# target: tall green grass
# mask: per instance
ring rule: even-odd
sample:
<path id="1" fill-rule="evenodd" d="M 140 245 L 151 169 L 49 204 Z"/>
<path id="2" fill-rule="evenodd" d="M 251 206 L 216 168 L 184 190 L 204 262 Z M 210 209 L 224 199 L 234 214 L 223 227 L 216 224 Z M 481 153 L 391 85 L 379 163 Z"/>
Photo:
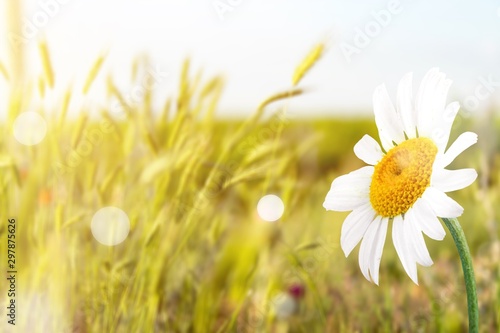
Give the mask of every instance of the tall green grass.
<path id="1" fill-rule="evenodd" d="M 249 120 L 225 121 L 215 117 L 224 82 L 219 76 L 204 81 L 193 74 L 188 60 L 183 66 L 178 95 L 166 101 L 162 112 L 153 111 L 151 90 L 138 105 L 126 105 L 124 95 L 109 79 L 108 89 L 111 97 L 122 102 L 123 113 L 118 116 L 111 108 L 103 107 L 97 119 L 84 108 L 75 119 L 66 115 L 72 92 L 62 96 L 58 112 L 39 111 L 48 120 L 49 134 L 39 146 L 23 147 L 11 135 L 12 122 L 28 103 L 25 85 L 13 88 L 7 121 L 1 125 L 0 148 L 0 218 L 16 217 L 18 221 L 19 302 L 18 329 L 25 332 L 463 332 L 466 326 L 465 292 L 462 288 L 458 258 L 450 236 L 442 242 L 426 240 L 435 263 L 431 268 L 420 267 L 421 284 L 417 287 L 407 278 L 388 237 L 381 266 L 381 285 L 377 287 L 365 281 L 358 269 L 356 253 L 345 259 L 339 245 L 341 223 L 347 214 L 327 212 L 321 206 L 333 178 L 363 165 L 352 153 L 352 146 L 366 133 L 377 135 L 372 119 L 325 119 L 294 121 L 287 114 L 288 98 L 300 98 L 301 90 L 296 87 L 269 97 Z M 499 328 L 499 248 L 497 224 L 499 160 L 497 126 L 488 150 L 473 148 L 454 163 L 458 167 L 476 167 L 483 180 L 454 196 L 466 209 L 461 221 L 471 244 L 477 272 L 483 332 L 496 332 Z M 128 213 L 132 230 L 124 242 L 114 247 L 105 247 L 93 238 L 90 227 L 93 214 L 103 206 L 116 206 Z M 283 321 L 275 317 L 275 297 L 293 284 L 303 285 L 307 291 L 297 314 Z M 268 192 L 283 198 L 286 209 L 283 218 L 275 223 L 264 223 L 256 213 L 257 201 Z M 88 76 L 84 91 L 89 90 L 100 67 L 100 59 Z M 52 70 L 46 70 L 40 86 L 50 90 Z M 44 63 L 51 68 L 47 46 L 41 46 Z M 5 253 L 5 228 L 1 228 L 1 252 Z M 454 133 L 474 125 L 463 122 L 455 127 Z M 301 76 L 296 74 L 293 83 L 300 83 Z M 302 64 L 302 73 L 311 68 Z"/>

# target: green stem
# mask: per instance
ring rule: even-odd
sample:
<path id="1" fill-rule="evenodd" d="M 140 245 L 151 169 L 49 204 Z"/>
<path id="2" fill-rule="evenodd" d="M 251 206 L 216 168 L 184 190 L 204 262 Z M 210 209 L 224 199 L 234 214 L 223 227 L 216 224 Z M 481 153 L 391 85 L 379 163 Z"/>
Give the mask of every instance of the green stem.
<path id="1" fill-rule="evenodd" d="M 471 254 L 463 231 L 457 219 L 455 218 L 442 218 L 442 219 L 451 233 L 459 253 L 462 265 L 464 276 L 467 296 L 469 323 L 469 333 L 477 333 L 479 326 L 479 316 L 477 295 Z"/>

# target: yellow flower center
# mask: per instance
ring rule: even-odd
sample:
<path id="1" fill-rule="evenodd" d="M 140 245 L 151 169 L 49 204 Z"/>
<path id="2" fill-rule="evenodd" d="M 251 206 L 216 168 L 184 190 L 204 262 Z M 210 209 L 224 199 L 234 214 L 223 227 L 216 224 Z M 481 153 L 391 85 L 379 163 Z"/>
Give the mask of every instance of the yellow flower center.
<path id="1" fill-rule="evenodd" d="M 415 138 L 403 142 L 389 151 L 375 167 L 370 188 L 370 201 L 377 214 L 384 217 L 394 217 L 398 215 L 406 213 L 423 194 L 425 190 L 430 184 L 432 172 L 432 168 L 438 149 L 432 140 L 425 138 Z"/>

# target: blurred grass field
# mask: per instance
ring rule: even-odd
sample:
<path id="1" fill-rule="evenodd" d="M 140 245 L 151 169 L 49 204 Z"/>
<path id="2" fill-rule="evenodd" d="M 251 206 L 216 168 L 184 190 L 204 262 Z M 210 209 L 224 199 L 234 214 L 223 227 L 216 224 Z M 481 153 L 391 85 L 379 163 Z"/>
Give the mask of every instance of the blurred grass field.
<path id="1" fill-rule="evenodd" d="M 11 134 L 15 118 L 28 109 L 33 95 L 42 100 L 55 82 L 47 46 L 41 43 L 40 50 L 45 71 L 28 82 L 15 80 L 15 69 L 0 65 L 3 78 L 10 83 L 12 94 L 1 99 L 9 111 L 0 125 L 0 251 L 6 254 L 6 219 L 17 218 L 18 324 L 12 332 L 404 332 L 466 332 L 467 322 L 466 299 L 458 255 L 450 235 L 442 242 L 426 241 L 435 264 L 430 268 L 419 267 L 420 286 L 414 285 L 404 272 L 388 235 L 381 265 L 380 287 L 368 283 L 358 269 L 357 250 L 346 260 L 339 246 L 341 224 L 347 213 L 325 212 L 322 204 L 333 178 L 363 166 L 351 149 L 365 133 L 378 137 L 373 118 L 298 119 L 288 112 L 289 98 L 300 98 L 300 74 L 293 77 L 293 87 L 266 100 L 252 117 L 240 121 L 217 119 L 217 103 L 225 86 L 222 77 L 203 79 L 185 62 L 180 80 L 179 94 L 166 102 L 163 110 L 154 110 L 151 91 L 147 91 L 140 103 L 131 104 L 108 78 L 108 99 L 120 101 L 120 113 L 108 106 L 81 109 L 76 118 L 66 115 L 73 96 L 71 88 L 54 111 L 39 105 L 35 110 L 47 120 L 48 134 L 41 144 L 31 147 L 20 145 Z M 500 332 L 499 232 L 497 227 L 500 166 L 500 122 L 494 117 L 475 121 L 458 116 L 451 138 L 465 130 L 477 131 L 480 142 L 454 162 L 454 167 L 476 167 L 480 177 L 471 187 L 452 195 L 465 209 L 461 223 L 471 246 L 478 284 L 482 332 Z M 119 207 L 129 215 L 132 230 L 124 242 L 111 248 L 95 240 L 89 227 L 94 213 L 105 206 Z M 275 317 L 276 297 L 292 285 L 301 285 L 306 289 L 298 312 L 285 320 Z M 277 223 L 261 221 L 255 208 L 261 197 L 272 192 L 284 201 L 285 213 Z M 101 59 L 90 73 L 82 91 L 87 93 L 98 73 Z M 130 87 L 138 85 L 138 76 L 132 76 Z M 311 52 L 310 65 L 320 56 Z M 301 65 L 298 70 L 305 74 L 310 67 Z M 6 286 L 1 285 L 1 296 L 6 295 Z"/>
<path id="2" fill-rule="evenodd" d="M 286 104 L 268 105 L 246 121 L 222 121 L 214 116 L 215 103 L 220 93 L 218 77 L 202 84 L 192 74 L 186 61 L 179 96 L 168 103 L 163 113 L 153 113 L 147 95 L 143 103 L 127 110 L 124 118 L 118 119 L 107 109 L 102 109 L 99 117 L 89 117 L 84 109 L 76 119 L 64 116 L 64 101 L 59 112 L 38 111 L 47 119 L 49 131 L 43 143 L 32 147 L 22 146 L 12 137 L 11 124 L 26 103 L 21 89 L 11 96 L 8 118 L 2 125 L 0 148 L 1 220 L 16 217 L 18 221 L 19 311 L 17 328 L 24 332 L 460 332 L 466 330 L 467 320 L 465 295 L 457 251 L 449 234 L 443 242 L 427 241 L 435 265 L 429 268 L 419 267 L 420 286 L 414 285 L 404 272 L 388 235 L 382 262 L 380 287 L 367 283 L 358 270 L 357 251 L 346 260 L 339 246 L 341 224 L 346 214 L 324 211 L 322 203 L 333 178 L 362 166 L 352 152 L 353 145 L 366 133 L 377 136 L 373 119 L 333 119 L 299 120 L 286 113 Z M 452 137 L 465 129 L 478 131 L 481 143 L 454 162 L 457 167 L 476 167 L 480 175 L 478 182 L 453 196 L 466 208 L 461 221 L 471 246 L 478 282 L 482 332 L 497 332 L 500 318 L 498 216 L 499 143 L 499 122 L 462 120 L 458 119 Z M 92 236 L 90 222 L 96 211 L 105 206 L 115 206 L 125 210 L 131 221 L 131 232 L 124 242 L 114 247 L 101 245 Z M 273 301 L 277 294 L 296 284 L 303 285 L 306 291 L 298 313 L 285 320 L 276 319 Z M 263 222 L 256 213 L 257 201 L 268 192 L 282 197 L 286 207 L 284 217 L 275 223 Z M 79 148 L 86 141 L 92 143 L 84 155 Z M 0 239 L 6 239 L 6 229 L 3 221 Z M 481 133 L 491 133 L 485 140 Z M 7 250 L 2 240 L 2 254 Z"/>

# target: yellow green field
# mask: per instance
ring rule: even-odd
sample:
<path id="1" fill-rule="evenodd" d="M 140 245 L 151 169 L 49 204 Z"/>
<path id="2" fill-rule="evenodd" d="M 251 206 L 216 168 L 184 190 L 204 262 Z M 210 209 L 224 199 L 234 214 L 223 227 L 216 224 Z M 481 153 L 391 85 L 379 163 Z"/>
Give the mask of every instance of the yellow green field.
<path id="1" fill-rule="evenodd" d="M 363 166 L 351 149 L 366 132 L 377 137 L 373 119 L 297 119 L 287 113 L 287 91 L 277 103 L 268 102 L 252 117 L 237 122 L 215 118 L 221 85 L 218 79 L 199 81 L 186 62 L 182 75 L 180 94 L 169 101 L 161 113 L 151 107 L 149 93 L 141 104 L 126 108 L 121 118 L 105 107 L 95 117 L 82 110 L 76 118 L 65 115 L 65 105 L 71 97 L 62 96 L 59 110 L 37 110 L 47 119 L 49 131 L 43 143 L 32 147 L 21 146 L 12 136 L 12 121 L 25 109 L 27 88 L 18 86 L 8 98 L 9 112 L 1 126 L 0 147 L 0 182 L 1 252 L 6 254 L 6 224 L 9 217 L 17 219 L 18 311 L 17 331 L 22 332 L 463 332 L 467 326 L 467 309 L 459 258 L 450 234 L 442 243 L 426 239 L 434 265 L 428 268 L 419 267 L 420 286 L 415 286 L 402 269 L 389 234 L 382 261 L 380 287 L 365 281 L 358 268 L 357 250 L 346 260 L 339 246 L 341 224 L 347 214 L 328 212 L 321 206 L 333 178 Z M 470 187 L 452 196 L 466 209 L 460 219 L 472 250 L 478 286 L 482 332 L 498 332 L 500 323 L 499 235 L 497 226 L 499 189 L 499 122 L 472 120 L 459 117 L 451 137 L 465 129 L 478 132 L 480 143 L 454 162 L 454 167 L 476 167 L 480 178 Z M 131 229 L 126 241 L 114 247 L 103 246 L 93 238 L 89 224 L 96 211 L 105 206 L 120 207 L 130 217 Z M 298 313 L 286 319 L 275 318 L 276 296 L 291 285 L 303 285 L 306 292 Z M 277 223 L 262 222 L 255 209 L 260 198 L 270 192 L 283 198 L 286 213 Z M 111 95 L 120 99 L 121 92 L 110 88 Z"/>
<path id="2" fill-rule="evenodd" d="M 0 284 L 1 315 L 0 332 L 56 333 L 155 332 L 203 333 L 208 332 L 303 332 L 467 332 L 467 303 L 459 257 L 450 234 L 441 243 L 425 238 L 435 265 L 419 268 L 419 286 L 411 282 L 400 263 L 389 232 L 380 267 L 380 287 L 367 282 L 358 268 L 357 249 L 346 259 L 339 245 L 341 224 L 348 213 L 326 212 L 322 204 L 334 178 L 363 166 L 353 153 L 353 146 L 365 133 L 378 137 L 373 118 L 340 117 L 341 110 L 330 110 L 332 119 L 300 119 L 289 111 L 290 102 L 309 92 L 300 82 L 325 51 L 323 43 L 314 48 L 291 76 L 291 87 L 284 91 L 273 91 L 248 118 L 234 120 L 218 118 L 218 104 L 226 83 L 222 77 L 205 77 L 187 61 L 182 65 L 177 95 L 165 101 L 162 108 L 154 107 L 154 89 L 148 89 L 132 104 L 108 73 L 102 73 L 103 55 L 89 71 L 87 80 L 68 87 L 65 93 L 55 97 L 57 106 L 48 109 L 44 103 L 57 85 L 57 63 L 52 63 L 47 42 L 41 38 L 35 56 L 20 48 L 13 54 L 0 56 L 0 79 L 7 84 L 9 95 L 0 96 L 1 110 L 8 110 L 0 118 L 0 271 L 8 277 L 8 236 L 14 233 L 9 221 L 15 220 L 16 326 L 7 325 L 9 283 Z M 500 123 L 493 108 L 486 117 L 469 118 L 459 112 L 450 142 L 465 130 L 478 133 L 480 142 L 458 158 L 451 168 L 475 168 L 479 174 L 477 181 L 466 189 L 450 195 L 466 209 L 460 220 L 472 251 L 478 290 L 481 332 L 500 332 L 500 245 L 498 225 L 500 189 Z M 90 224 L 97 211 L 105 207 L 119 207 L 130 219 L 130 234 L 117 246 L 105 246 L 94 238 Z M 45 119 L 48 133 L 40 145 L 24 146 L 13 135 L 16 118 L 30 109 Z M 257 213 L 257 203 L 266 194 L 277 194 L 285 204 L 284 216 L 275 223 L 264 222 Z M 297 311 L 289 317 L 279 316 L 282 296 L 293 285 L 306 290 Z M 72 114 L 77 94 L 87 97 L 98 80 L 107 84 L 105 102 L 84 104 Z M 21 1 L 10 1 L 8 26 L 21 35 Z M 132 67 L 130 82 L 120 82 L 130 88 L 141 86 L 139 71 L 150 65 L 140 58 Z M 25 67 L 28 56 L 40 65 L 41 72 L 31 72 Z"/>

